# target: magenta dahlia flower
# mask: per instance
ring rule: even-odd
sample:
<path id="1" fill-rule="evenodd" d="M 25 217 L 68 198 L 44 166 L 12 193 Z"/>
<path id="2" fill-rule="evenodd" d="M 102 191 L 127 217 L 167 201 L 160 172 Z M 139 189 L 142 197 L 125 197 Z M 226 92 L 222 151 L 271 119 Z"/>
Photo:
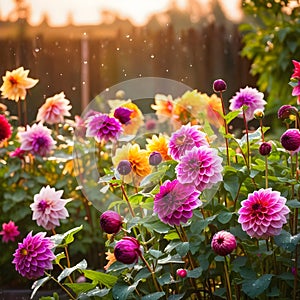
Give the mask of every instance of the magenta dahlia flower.
<path id="1" fill-rule="evenodd" d="M 109 234 L 118 233 L 120 230 L 122 226 L 123 220 L 121 216 L 116 212 L 114 211 L 108 210 L 101 214 L 100 219 L 100 225 L 103 231 Z"/>
<path id="2" fill-rule="evenodd" d="M 35 279 L 40 277 L 44 275 L 44 271 L 48 270 L 53 268 L 52 262 L 55 258 L 54 253 L 50 250 L 55 246 L 49 238 L 45 237 L 46 233 L 40 232 L 33 236 L 31 231 L 23 240 L 22 243 L 18 243 L 18 247 L 13 255 L 14 257 L 13 262 L 17 271 L 24 277 L 31 279 Z"/>
<path id="3" fill-rule="evenodd" d="M 289 120 L 292 115 L 294 115 L 294 116 L 298 114 L 298 109 L 296 107 L 289 105 L 284 105 L 280 107 L 278 111 L 278 118 L 282 120 L 282 121 Z"/>
<path id="4" fill-rule="evenodd" d="M 113 117 L 109 117 L 108 115 L 100 113 L 98 113 L 93 116 L 89 117 L 87 121 L 87 127 L 86 136 L 89 137 L 93 137 L 95 138 L 97 142 L 103 141 L 107 142 L 108 141 L 113 141 L 117 139 L 119 139 L 118 138 L 122 132 L 122 125 L 119 120 Z"/>
<path id="5" fill-rule="evenodd" d="M 255 88 L 252 88 L 247 86 L 247 87 L 240 89 L 236 94 L 229 102 L 231 103 L 229 107 L 230 110 L 233 111 L 241 109 L 244 105 L 248 107 L 245 113 L 246 120 L 249 121 L 253 119 L 254 117 L 254 111 L 257 109 L 264 110 L 264 106 L 266 105 L 266 101 L 264 99 L 264 94 L 260 92 Z M 239 117 L 243 117 L 243 116 L 242 112 L 239 116 Z"/>
<path id="6" fill-rule="evenodd" d="M 199 126 L 196 125 L 192 126 L 189 124 L 185 125 L 183 125 L 180 129 L 174 132 L 171 136 L 169 143 L 169 153 L 174 160 L 179 160 L 181 156 L 183 156 L 187 151 L 192 149 L 194 146 L 198 147 L 203 146 L 207 146 L 209 145 L 204 132 L 200 131 Z"/>
<path id="7" fill-rule="evenodd" d="M 221 230 L 223 231 L 220 231 L 215 234 L 214 235 L 211 242 L 211 246 L 215 253 L 219 254 L 217 255 L 225 256 L 229 254 L 235 249 L 237 245 L 236 240 L 234 235 L 229 232 L 225 231 Z"/>
<path id="8" fill-rule="evenodd" d="M 20 149 L 20 147 L 17 148 L 13 151 L 10 153 L 10 157 L 16 157 L 20 159 L 23 159 L 26 152 L 25 151 Z"/>
<path id="9" fill-rule="evenodd" d="M 54 147 L 55 146 L 55 142 L 51 136 L 51 130 L 39 123 L 40 124 L 34 124 L 30 127 L 28 124 L 25 132 L 21 132 L 19 133 L 21 145 L 20 148 L 21 150 L 28 151 L 36 155 L 45 156 L 49 155 L 51 151 Z"/>
<path id="10" fill-rule="evenodd" d="M 180 161 L 175 170 L 176 172 L 178 181 L 183 184 L 193 184 L 200 191 L 211 188 L 215 184 L 222 181 L 222 171 L 223 169 L 222 164 L 222 160 L 217 154 L 217 150 L 206 146 L 202 146 L 198 148 L 195 147 L 188 151 L 187 151 L 185 155 L 181 157 Z"/>
<path id="11" fill-rule="evenodd" d="M 31 204 L 30 207 L 32 209 L 33 213 L 32 219 L 37 221 L 37 225 L 41 226 L 47 230 L 51 230 L 60 225 L 60 220 L 65 219 L 69 216 L 68 212 L 65 206 L 70 200 L 65 200 L 61 199 L 63 192 L 62 190 L 57 191 L 56 192 L 54 188 L 50 188 L 50 186 L 46 186 L 41 189 L 39 193 L 34 196 L 34 203 Z"/>
<path id="12" fill-rule="evenodd" d="M 116 260 L 125 264 L 132 264 L 137 262 L 139 257 L 141 256 L 143 252 L 142 248 L 139 243 L 138 240 L 133 237 L 126 236 L 121 239 L 121 240 L 117 242 L 114 249 L 114 253 Z"/>
<path id="13" fill-rule="evenodd" d="M 292 78 L 299 79 L 300 81 L 300 62 L 296 61 L 297 60 L 292 60 L 294 67 L 294 71 L 291 77 Z"/>
<path id="14" fill-rule="evenodd" d="M 11 127 L 8 121 L 5 117 L 5 116 L 0 114 L 0 142 L 1 142 L 6 139 L 10 138 L 12 133 Z"/>
<path id="15" fill-rule="evenodd" d="M 227 85 L 225 81 L 221 79 L 218 79 L 214 81 L 213 84 L 213 88 L 214 92 L 216 92 L 217 93 L 226 91 L 227 87 Z"/>
<path id="16" fill-rule="evenodd" d="M 3 223 L 2 226 L 2 231 L 0 231 L 0 235 L 3 235 L 2 240 L 4 243 L 8 243 L 10 241 L 14 242 L 17 236 L 19 236 L 20 233 L 18 229 L 18 225 L 17 227 L 14 222 L 10 220 L 8 223 Z"/>
<path id="17" fill-rule="evenodd" d="M 274 191 L 270 188 L 266 189 L 261 189 L 250 194 L 249 194 L 247 199 L 241 202 L 242 207 L 238 211 L 239 216 L 238 221 L 242 226 L 242 229 L 247 232 L 248 235 L 252 237 L 266 239 L 269 237 L 279 235 L 281 231 L 284 224 L 287 223 L 287 216 L 290 212 L 289 208 L 285 205 L 286 199 L 280 195 L 279 191 Z"/>
<path id="18" fill-rule="evenodd" d="M 193 210 L 201 205 L 202 203 L 199 199 L 200 192 L 195 189 L 194 185 L 182 184 L 176 179 L 172 181 L 167 180 L 161 185 L 159 193 L 155 195 L 154 202 L 154 206 L 153 210 L 158 216 L 161 221 L 170 225 L 180 225 L 180 223 L 186 223 L 193 215 Z"/>
<path id="19" fill-rule="evenodd" d="M 286 150 L 294 152 L 298 152 L 300 149 L 300 131 L 297 129 L 287 129 L 282 135 L 280 139 L 280 141 L 282 145 Z"/>

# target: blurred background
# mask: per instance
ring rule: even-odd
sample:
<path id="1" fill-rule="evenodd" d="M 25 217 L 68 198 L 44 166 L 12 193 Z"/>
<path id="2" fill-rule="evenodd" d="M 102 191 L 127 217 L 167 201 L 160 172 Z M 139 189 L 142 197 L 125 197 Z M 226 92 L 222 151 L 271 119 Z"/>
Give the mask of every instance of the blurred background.
<path id="1" fill-rule="evenodd" d="M 255 87 L 261 75 L 265 77 L 258 84 L 262 91 L 270 94 L 276 111 L 282 91 L 285 91 L 284 98 L 289 92 L 288 82 L 293 66 L 291 60 L 299 57 L 299 37 L 300 30 L 299 11 L 295 9 L 289 14 L 284 11 L 293 5 L 299 8 L 299 1 L 225 0 L 154 0 L 150 1 L 124 0 L 0 0 L 0 76 L 4 75 L 6 70 L 12 70 L 20 66 L 30 70 L 29 77 L 39 79 L 38 85 L 31 90 L 27 98 L 31 106 L 29 119 L 34 120 L 38 109 L 45 99 L 63 90 L 73 106 L 72 114 L 79 114 L 96 95 L 113 85 L 129 79 L 149 76 L 169 78 L 178 81 L 207 94 L 212 94 L 212 84 L 215 79 L 222 78 L 227 82 L 228 90 L 224 96 L 227 101 L 241 88 L 247 85 Z M 245 46 L 240 28 L 241 24 L 250 25 L 243 31 L 249 36 Z M 6 100 L 1 100 L 13 110 L 17 108 Z"/>
<path id="2" fill-rule="evenodd" d="M 0 0 L 0 76 L 4 75 L 6 70 L 11 70 L 21 66 L 30 70 L 29 77 L 39 79 L 38 85 L 30 91 L 27 102 L 31 109 L 29 119 L 34 120 L 38 108 L 46 98 L 63 91 L 73 106 L 73 114 L 80 114 L 89 101 L 108 87 L 128 79 L 149 76 L 162 77 L 177 80 L 208 94 L 212 93 L 212 82 L 218 78 L 223 78 L 228 84 L 229 89 L 226 95 L 229 99 L 240 87 L 256 83 L 254 79 L 249 73 L 250 63 L 246 58 L 241 58 L 241 35 L 238 30 L 239 24 L 245 21 L 239 0 L 224 1 L 218 0 L 163 0 L 145 1 L 131 0 L 127 1 L 119 0 L 106 1 L 102 0 L 72 0 L 72 4 L 67 0 Z M 7 106 L 10 101 L 3 100 Z M 16 109 L 14 105 L 10 105 L 12 110 Z"/>

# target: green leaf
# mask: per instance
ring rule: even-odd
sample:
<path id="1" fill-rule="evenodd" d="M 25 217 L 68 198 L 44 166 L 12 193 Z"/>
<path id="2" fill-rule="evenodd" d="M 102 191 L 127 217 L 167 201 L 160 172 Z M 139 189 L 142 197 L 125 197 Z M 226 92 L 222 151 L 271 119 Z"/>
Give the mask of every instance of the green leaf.
<path id="1" fill-rule="evenodd" d="M 178 254 L 183 257 L 184 256 L 186 255 L 189 250 L 189 243 L 187 242 L 181 242 L 176 249 Z"/>
<path id="2" fill-rule="evenodd" d="M 294 200 L 290 200 L 286 202 L 286 205 L 291 208 L 300 208 L 300 202 L 296 199 L 292 199 Z"/>
<path id="3" fill-rule="evenodd" d="M 93 298 L 91 297 L 97 297 L 101 299 L 103 299 L 109 292 L 111 290 L 106 288 L 100 289 L 97 287 L 93 289 L 83 293 L 77 298 L 85 300 Z M 94 298 L 96 299 L 98 298 Z"/>
<path id="4" fill-rule="evenodd" d="M 170 295 L 168 298 L 168 300 L 179 300 L 184 299 L 185 294 L 183 293 L 181 294 Z"/>
<path id="5" fill-rule="evenodd" d="M 159 182 L 161 179 L 165 174 L 168 168 L 167 164 L 166 166 L 165 166 L 157 171 L 150 174 L 143 178 L 140 184 L 140 187 L 145 187 L 149 185 L 153 185 Z"/>
<path id="6" fill-rule="evenodd" d="M 165 235 L 164 238 L 169 241 L 174 240 L 180 239 L 179 238 L 178 233 L 174 231 L 172 232 L 170 232 Z"/>
<path id="7" fill-rule="evenodd" d="M 128 285 L 124 282 L 119 282 L 113 286 L 112 292 L 114 299 L 119 299 L 126 300 L 129 295 L 135 290 L 139 282 L 138 280 L 131 285 L 130 286 Z"/>
<path id="8" fill-rule="evenodd" d="M 66 257 L 64 252 L 60 252 L 62 253 L 58 253 L 55 258 L 54 262 L 57 264 L 59 264 L 60 260 Z"/>
<path id="9" fill-rule="evenodd" d="M 194 269 L 190 271 L 188 271 L 187 276 L 187 277 L 192 278 L 198 278 L 202 275 L 203 269 L 202 267 L 198 267 Z"/>
<path id="10" fill-rule="evenodd" d="M 30 299 L 32 299 L 40 287 L 49 280 L 52 278 L 49 276 L 42 278 L 34 282 L 31 288 L 32 289 L 34 290 L 32 291 Z"/>
<path id="11" fill-rule="evenodd" d="M 218 221 L 223 224 L 225 224 L 229 223 L 230 219 L 231 220 L 233 214 L 232 212 L 228 212 L 225 211 L 221 212 L 218 216 Z"/>
<path id="12" fill-rule="evenodd" d="M 63 242 L 63 246 L 64 246 L 73 242 L 74 240 L 74 234 L 82 230 L 83 226 L 82 224 L 81 226 L 74 228 L 70 230 L 63 234 L 57 234 L 51 237 L 51 240 L 54 242 L 55 246 L 58 246 L 62 244 Z"/>
<path id="13" fill-rule="evenodd" d="M 153 249 L 151 249 L 148 251 L 150 255 L 157 259 L 162 256 L 164 255 L 161 251 Z"/>
<path id="14" fill-rule="evenodd" d="M 163 292 L 157 292 L 150 294 L 142 297 L 141 300 L 157 300 L 163 297 L 164 295 L 165 297 L 165 293 Z"/>
<path id="15" fill-rule="evenodd" d="M 69 288 L 73 290 L 75 294 L 80 295 L 78 294 L 84 293 L 95 288 L 97 285 L 97 283 L 65 283 L 64 285 L 68 286 Z"/>
<path id="16" fill-rule="evenodd" d="M 248 280 L 244 281 L 242 285 L 242 289 L 249 297 L 253 299 L 261 294 L 269 287 L 271 280 L 274 275 L 272 274 L 266 274 L 255 280 Z"/>
<path id="17" fill-rule="evenodd" d="M 241 113 L 241 110 L 237 110 L 230 112 L 227 114 L 226 113 L 225 119 L 227 124 L 228 124 L 234 119 Z"/>
<path id="18" fill-rule="evenodd" d="M 287 251 L 289 251 L 291 252 L 295 250 L 296 246 L 300 240 L 300 233 L 294 236 L 293 236 L 288 232 L 284 230 L 282 230 L 280 234 L 274 237 L 275 244 L 281 247 Z"/>
<path id="19" fill-rule="evenodd" d="M 118 277 L 108 274 L 91 270 L 82 270 L 83 273 L 85 277 L 92 280 L 104 285 L 109 288 L 111 288 L 116 282 L 118 278 Z"/>
<path id="20" fill-rule="evenodd" d="M 144 223 L 144 226 L 150 230 L 152 230 L 156 232 L 161 234 L 168 233 L 170 229 L 170 226 L 167 225 L 159 221 L 151 223 Z"/>
<path id="21" fill-rule="evenodd" d="M 60 274 L 57 278 L 58 282 L 59 282 L 70 275 L 73 271 L 78 270 L 82 270 L 87 268 L 87 263 L 85 259 L 83 259 L 83 260 L 74 266 L 70 268 L 65 268 Z"/>
<path id="22" fill-rule="evenodd" d="M 167 257 L 162 259 L 158 260 L 158 264 L 162 264 L 175 263 L 184 263 L 184 262 L 181 257 L 182 256 L 176 255 L 173 256 L 169 255 Z"/>

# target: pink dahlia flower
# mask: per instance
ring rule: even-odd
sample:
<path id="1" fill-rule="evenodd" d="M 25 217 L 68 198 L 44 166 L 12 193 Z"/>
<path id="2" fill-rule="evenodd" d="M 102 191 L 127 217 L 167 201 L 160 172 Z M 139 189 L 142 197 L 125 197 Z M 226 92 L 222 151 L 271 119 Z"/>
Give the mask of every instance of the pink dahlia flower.
<path id="1" fill-rule="evenodd" d="M 10 157 L 18 157 L 19 159 L 23 159 L 25 154 L 25 151 L 20 149 L 19 147 L 17 148 L 12 152 L 10 153 Z"/>
<path id="2" fill-rule="evenodd" d="M 52 262 L 55 258 L 54 253 L 50 250 L 55 246 L 49 238 L 45 237 L 46 233 L 42 232 L 35 234 L 37 235 L 32 236 L 32 231 L 24 238 L 22 243 L 18 243 L 18 247 L 13 255 L 14 257 L 13 262 L 17 271 L 24 277 L 31 279 L 35 279 L 40 277 L 44 275 L 44 271 L 48 270 L 53 268 Z"/>
<path id="3" fill-rule="evenodd" d="M 114 253 L 116 260 L 125 264 L 132 264 L 137 262 L 139 257 L 141 256 L 143 251 L 142 248 L 139 243 L 138 240 L 133 237 L 126 236 L 121 239 L 121 240 L 117 242 L 114 249 Z"/>
<path id="4" fill-rule="evenodd" d="M 294 67 L 294 71 L 291 77 L 292 78 L 299 79 L 300 81 L 300 62 L 296 61 L 297 60 L 292 60 Z"/>
<path id="5" fill-rule="evenodd" d="M 249 121 L 253 119 L 254 117 L 254 111 L 257 109 L 264 110 L 264 106 L 268 103 L 264 100 L 264 94 L 260 92 L 255 88 L 252 88 L 247 86 L 236 93 L 236 94 L 229 102 L 231 103 L 229 108 L 232 112 L 233 111 L 241 109 L 244 105 L 248 107 L 245 113 L 246 120 Z M 242 112 L 239 116 L 239 117 L 243 117 L 243 116 Z"/>
<path id="6" fill-rule="evenodd" d="M 70 200 L 65 200 L 61 199 L 63 192 L 62 190 L 57 191 L 56 192 L 54 188 L 50 188 L 50 186 L 46 186 L 41 189 L 39 193 L 34 196 L 34 203 L 31 204 L 30 207 L 32 209 L 33 213 L 32 219 L 37 221 L 37 224 L 48 230 L 54 229 L 55 227 L 60 225 L 60 220 L 65 219 L 69 216 L 68 212 L 65 206 Z"/>
<path id="7" fill-rule="evenodd" d="M 213 237 L 211 242 L 211 246 L 215 253 L 219 254 L 217 255 L 225 256 L 229 254 L 235 249 L 237 245 L 236 241 L 235 236 L 230 233 L 231 232 L 223 231 L 224 230 L 217 232 Z"/>
<path id="8" fill-rule="evenodd" d="M 54 147 L 55 146 L 55 142 L 51 136 L 51 130 L 39 123 L 40 124 L 34 124 L 30 127 L 28 124 L 25 132 L 21 132 L 19 133 L 21 145 L 20 148 L 21 150 L 28 151 L 36 155 L 45 156 L 49 155 L 51 151 Z"/>
<path id="9" fill-rule="evenodd" d="M 108 115 L 100 113 L 98 113 L 88 118 L 87 123 L 87 129 L 86 136 L 89 137 L 94 137 L 98 143 L 99 142 L 103 140 L 103 141 L 107 142 L 108 141 L 113 141 L 117 139 L 119 139 L 118 138 L 122 132 L 122 125 L 119 120 L 113 117 L 109 117 Z"/>
<path id="10" fill-rule="evenodd" d="M 68 116 L 72 116 L 71 115 L 69 111 L 72 107 L 69 100 L 65 98 L 65 96 L 64 92 L 60 92 L 62 93 L 57 94 L 52 97 L 47 98 L 45 103 L 39 108 L 37 116 L 37 121 L 40 121 L 45 122 L 49 124 L 54 124 L 59 123 L 64 121 L 64 117 Z"/>
<path id="11" fill-rule="evenodd" d="M 242 229 L 247 232 L 248 235 L 252 237 L 266 239 L 269 237 L 279 235 L 281 231 L 284 224 L 287 223 L 287 216 L 290 212 L 289 208 L 285 205 L 286 199 L 280 195 L 279 191 L 274 191 L 270 188 L 266 189 L 261 189 L 251 194 L 249 194 L 247 199 L 241 202 L 242 207 L 238 211 L 239 216 L 238 221 L 242 226 Z"/>
<path id="12" fill-rule="evenodd" d="M 280 139 L 280 141 L 282 145 L 286 150 L 294 152 L 298 152 L 300 149 L 300 131 L 297 129 L 287 129 L 282 135 Z"/>
<path id="13" fill-rule="evenodd" d="M 9 221 L 9 223 L 3 223 L 2 226 L 2 231 L 0 231 L 0 235 L 3 235 L 2 240 L 4 243 L 8 243 L 10 241 L 14 242 L 16 237 L 19 236 L 20 232 L 19 232 L 18 228 L 13 221 Z"/>
<path id="14" fill-rule="evenodd" d="M 181 222 L 186 223 L 193 215 L 193 210 L 201 205 L 202 203 L 199 199 L 200 192 L 195 189 L 194 185 L 188 185 L 182 184 L 176 179 L 172 181 L 167 180 L 161 185 L 159 193 L 155 195 L 154 202 L 154 206 L 153 211 L 158 214 L 158 216 L 161 221 L 170 225 L 180 225 Z"/>
<path id="15" fill-rule="evenodd" d="M 200 148 L 195 147 L 188 151 L 187 151 L 185 155 L 181 157 L 179 164 L 176 167 L 177 178 L 180 183 L 185 184 L 193 184 L 200 191 L 211 188 L 215 184 L 222 181 L 222 171 L 223 169 L 222 164 L 222 160 L 217 154 L 217 150 L 215 149 L 204 146 L 198 147 Z"/>
<path id="16" fill-rule="evenodd" d="M 5 116 L 0 114 L 0 142 L 1 142 L 6 139 L 10 138 L 12 133 L 11 127 L 8 121 L 5 117 Z"/>
<path id="17" fill-rule="evenodd" d="M 192 126 L 189 124 L 185 125 L 183 125 L 180 129 L 173 133 L 170 139 L 169 144 L 169 153 L 174 160 L 179 160 L 181 156 L 182 156 L 187 152 L 185 151 L 191 150 L 194 146 L 198 147 L 203 146 L 209 146 L 208 142 L 206 138 L 206 134 L 204 132 L 200 131 L 199 126 L 196 125 Z"/>

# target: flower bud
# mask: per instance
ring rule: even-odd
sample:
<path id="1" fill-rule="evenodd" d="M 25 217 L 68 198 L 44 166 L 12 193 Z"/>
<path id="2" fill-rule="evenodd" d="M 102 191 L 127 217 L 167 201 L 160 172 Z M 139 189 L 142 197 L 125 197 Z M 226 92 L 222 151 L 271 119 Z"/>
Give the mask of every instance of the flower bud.
<path id="1" fill-rule="evenodd" d="M 264 117 L 264 111 L 260 109 L 256 109 L 253 114 L 255 119 L 256 119 L 260 120 L 258 119 L 263 119 Z"/>
<path id="2" fill-rule="evenodd" d="M 109 234 L 111 234 L 119 232 L 122 226 L 123 220 L 122 218 L 118 213 L 114 211 L 109 210 L 105 212 L 100 216 L 100 225 L 103 231 Z"/>
<path id="3" fill-rule="evenodd" d="M 119 120 L 121 124 L 125 124 L 129 123 L 131 119 L 130 117 L 133 110 L 129 109 L 125 107 L 119 107 L 115 109 L 114 113 L 114 117 Z"/>
<path id="4" fill-rule="evenodd" d="M 184 278 L 187 276 L 187 271 L 184 269 L 177 269 L 176 273 L 179 277 Z"/>
<path id="5" fill-rule="evenodd" d="M 117 168 L 117 170 L 119 174 L 124 176 L 129 174 L 131 171 L 132 170 L 130 162 L 127 160 L 121 160 L 118 165 Z"/>
<path id="6" fill-rule="evenodd" d="M 132 264 L 137 262 L 140 255 L 142 255 L 141 247 L 139 243 L 135 238 L 126 236 L 116 243 L 114 250 L 114 253 L 116 260 L 125 264 Z"/>
<path id="7" fill-rule="evenodd" d="M 292 116 L 294 116 L 298 114 L 298 111 L 296 107 L 289 105 L 282 105 L 278 111 L 278 118 L 282 120 L 283 121 L 287 121 L 293 120 L 296 118 Z"/>
<path id="8" fill-rule="evenodd" d="M 283 133 L 280 139 L 280 141 L 282 145 L 286 150 L 291 151 L 298 151 L 300 147 L 300 133 L 298 129 L 289 129 Z"/>
<path id="9" fill-rule="evenodd" d="M 262 142 L 259 147 L 259 152 L 262 156 L 266 156 L 270 154 L 272 149 L 272 147 L 271 143 L 267 142 Z"/>
<path id="10" fill-rule="evenodd" d="M 236 247 L 237 246 L 235 237 L 230 232 L 224 231 L 223 230 L 218 232 L 213 236 L 211 243 L 211 246 L 215 253 L 222 256 L 226 256 L 226 255 L 231 253 Z"/>
<path id="11" fill-rule="evenodd" d="M 160 152 L 155 151 L 151 153 L 149 157 L 149 164 L 153 166 L 155 166 L 159 165 L 162 161 L 162 156 Z"/>
<path id="12" fill-rule="evenodd" d="M 214 81 L 213 84 L 213 88 L 214 92 L 222 92 L 226 91 L 227 87 L 227 86 L 225 81 L 221 79 L 218 79 Z"/>

